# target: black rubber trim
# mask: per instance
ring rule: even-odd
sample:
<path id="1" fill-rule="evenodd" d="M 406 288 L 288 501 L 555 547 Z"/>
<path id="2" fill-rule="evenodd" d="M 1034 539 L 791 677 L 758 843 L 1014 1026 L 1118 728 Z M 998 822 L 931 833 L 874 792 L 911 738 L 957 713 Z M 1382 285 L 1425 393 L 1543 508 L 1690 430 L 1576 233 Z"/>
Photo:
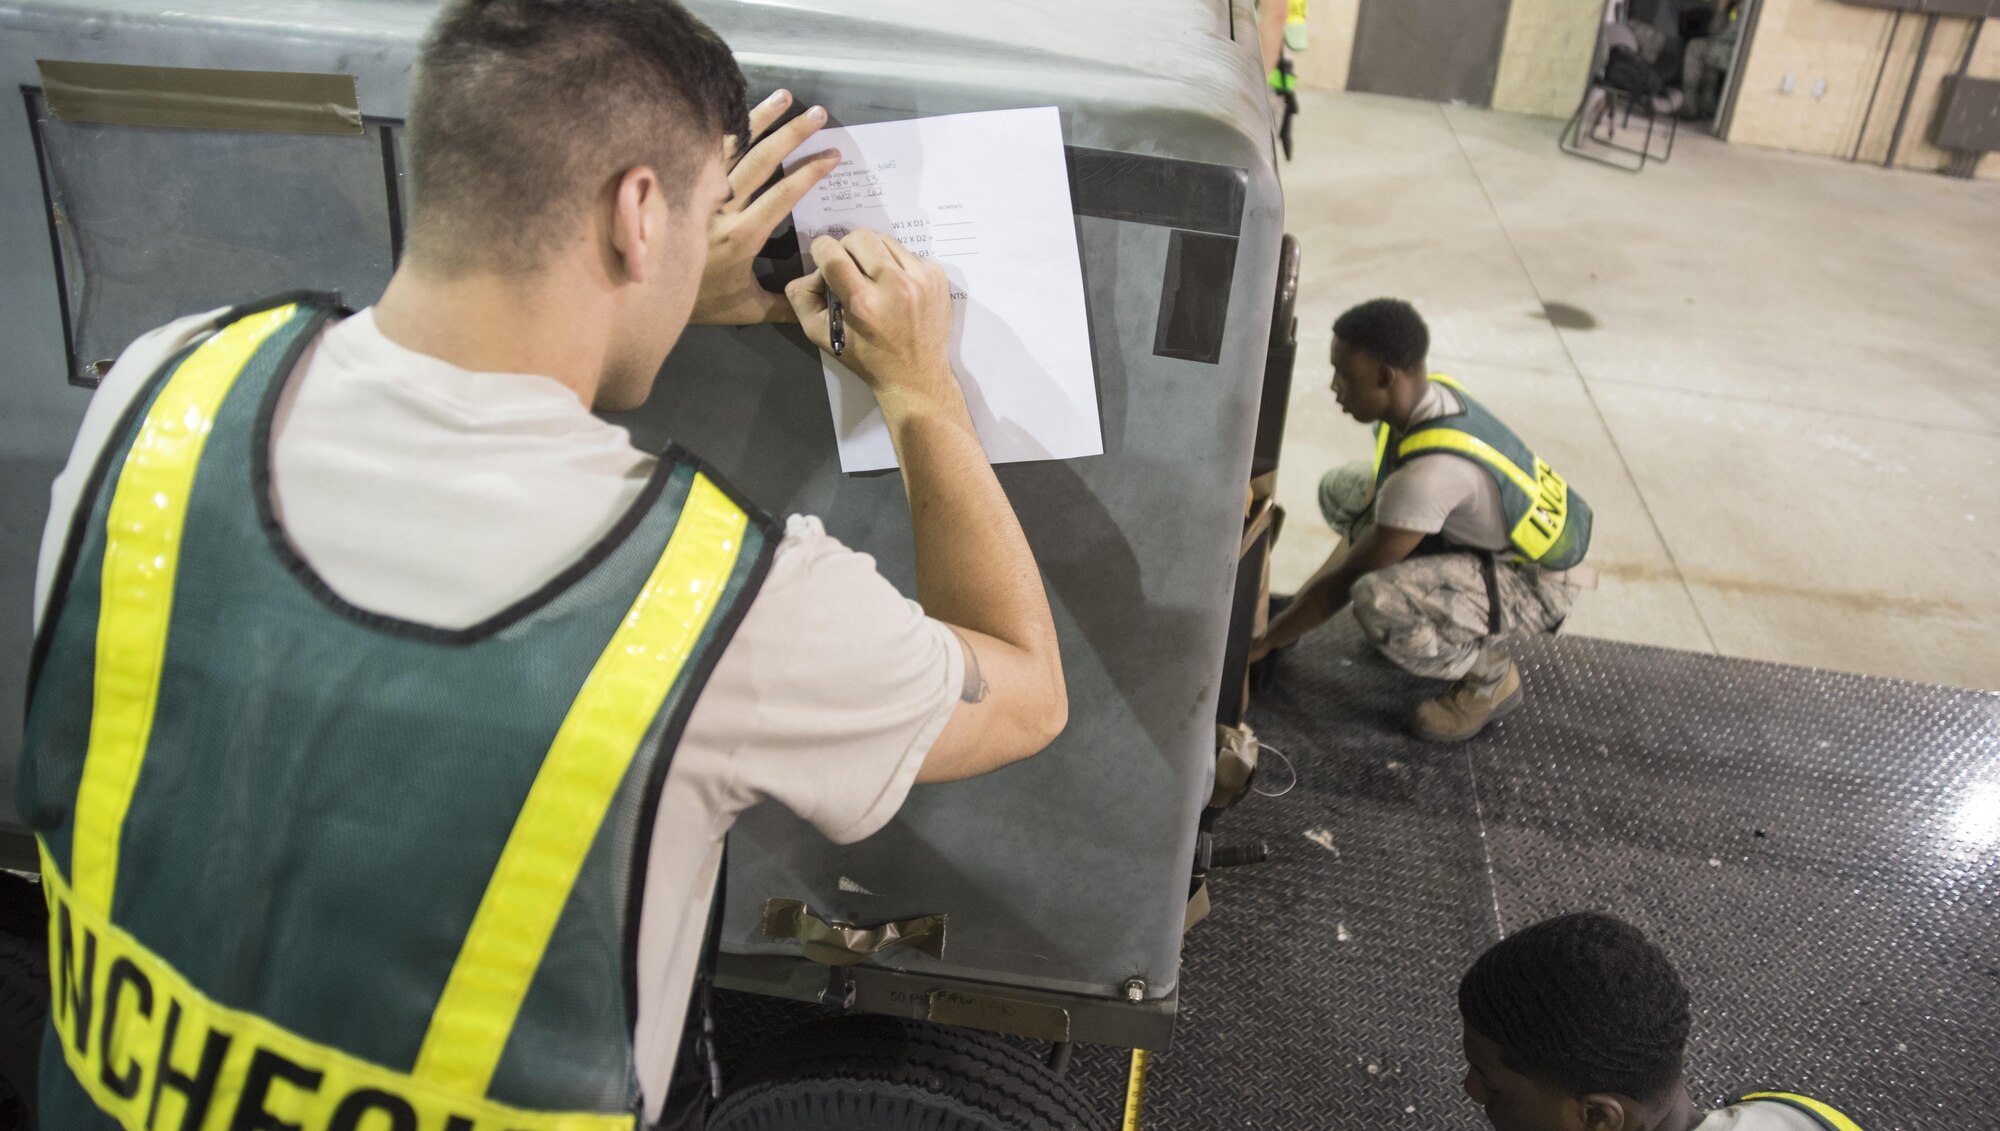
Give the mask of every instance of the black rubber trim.
<path id="1" fill-rule="evenodd" d="M 25 86 L 21 88 L 44 202 L 44 212 L 54 266 L 57 297 L 63 330 L 66 377 L 69 383 L 85 387 L 94 387 L 96 383 L 79 380 L 80 365 L 67 295 L 67 285 L 51 184 L 42 133 L 36 110 L 41 88 Z"/>
<path id="2" fill-rule="evenodd" d="M 1282 237 L 1270 335 L 1266 351 L 1256 433 L 1252 448 L 1252 478 L 1276 470 L 1280 462 L 1282 444 L 1298 350 L 1296 306 L 1298 280 L 1302 255 L 1298 237 L 1288 234 Z"/>
<path id="3" fill-rule="evenodd" d="M 1221 357 L 1239 242 L 1235 236 L 1176 229 L 1171 232 L 1160 296 L 1153 352 L 1157 356 L 1215 364 Z"/>
<path id="4" fill-rule="evenodd" d="M 1477 552 L 1489 607 L 1488 614 L 1488 636 L 1501 636 L 1504 620 L 1498 578 L 1497 554 L 1493 552 Z"/>
<path id="5" fill-rule="evenodd" d="M 1070 180 L 1073 210 L 1077 215 L 1190 230 L 1234 237 L 1240 234 L 1248 192 L 1248 170 L 1232 166 L 1069 146 L 1064 147 Z"/>
<path id="6" fill-rule="evenodd" d="M 31 702 L 75 571 L 97 499 L 109 474 L 113 455 L 122 448 L 165 379 L 206 339 L 205 335 L 173 354 L 148 378 L 125 408 L 96 458 L 72 512 L 64 547 L 60 556 L 47 601 L 41 610 L 41 626 L 33 642 L 26 682 L 26 702 Z"/>
<path id="7" fill-rule="evenodd" d="M 638 1013 L 637 965 L 640 918 L 659 801 L 664 783 L 691 712 L 715 667 L 762 589 L 782 536 L 781 527 L 710 466 L 675 446 L 669 450 L 692 462 L 698 475 L 705 476 L 758 526 L 764 536 L 762 547 L 740 594 L 719 628 L 710 646 L 698 660 L 672 716 L 660 732 L 659 749 L 665 753 L 654 758 L 641 800 L 642 808 L 633 846 L 633 860 L 627 894 L 625 956 L 627 1020 L 636 1026 Z M 718 905 L 710 909 L 719 925 L 722 909 Z M 719 876 L 716 895 L 719 900 L 724 882 Z"/>
<path id="8" fill-rule="evenodd" d="M 395 125 L 380 123 L 377 127 L 381 137 L 387 210 L 392 256 L 392 266 L 400 265 L 405 239 L 400 180 L 400 165 L 395 144 Z"/>
<path id="9" fill-rule="evenodd" d="M 28 874 L 39 874 L 41 867 L 37 843 L 33 834 L 25 829 L 0 827 L 0 867 Z"/>
<path id="10" fill-rule="evenodd" d="M 354 624 L 385 634 L 450 646 L 467 646 L 488 638 L 536 612 L 580 580 L 618 549 L 650 512 L 677 464 L 678 447 L 671 447 L 659 459 L 643 490 L 613 527 L 584 554 L 530 594 L 483 621 L 462 629 L 448 629 L 373 612 L 354 606 L 334 591 L 292 546 L 274 512 L 271 500 L 270 440 L 277 404 L 292 374 L 288 370 L 270 383 L 258 416 L 253 442 L 251 474 L 260 523 L 275 554 L 306 590 L 331 611 Z M 292 349 L 300 352 L 312 337 L 303 335 Z M 288 364 L 297 361 L 295 351 Z"/>

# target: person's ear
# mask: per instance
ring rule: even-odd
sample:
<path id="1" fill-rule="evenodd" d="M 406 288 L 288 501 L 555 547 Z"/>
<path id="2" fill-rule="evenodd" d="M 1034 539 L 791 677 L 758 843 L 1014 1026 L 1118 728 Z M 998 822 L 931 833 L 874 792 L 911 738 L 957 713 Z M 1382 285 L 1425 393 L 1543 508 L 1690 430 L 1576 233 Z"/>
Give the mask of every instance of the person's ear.
<path id="1" fill-rule="evenodd" d="M 1605 1093 L 1590 1093 L 1577 1098 L 1578 1110 L 1582 1131 L 1637 1131 L 1637 1124 L 1628 1119 L 1626 1102 L 1614 1095 Z"/>
<path id="2" fill-rule="evenodd" d="M 610 233 L 612 250 L 627 282 L 644 283 L 649 275 L 648 258 L 652 246 L 665 234 L 654 215 L 664 198 L 658 177 L 649 166 L 637 166 L 621 175 L 614 187 Z"/>

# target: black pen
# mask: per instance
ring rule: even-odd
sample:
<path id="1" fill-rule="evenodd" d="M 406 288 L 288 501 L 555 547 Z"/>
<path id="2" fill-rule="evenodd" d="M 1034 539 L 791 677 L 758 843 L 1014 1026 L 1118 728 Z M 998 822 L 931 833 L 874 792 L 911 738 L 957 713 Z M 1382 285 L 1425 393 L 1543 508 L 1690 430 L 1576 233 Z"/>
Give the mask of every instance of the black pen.
<path id="1" fill-rule="evenodd" d="M 843 308 L 839 298 L 829 290 L 828 295 L 831 352 L 835 357 L 839 357 L 844 353 L 845 343 Z"/>

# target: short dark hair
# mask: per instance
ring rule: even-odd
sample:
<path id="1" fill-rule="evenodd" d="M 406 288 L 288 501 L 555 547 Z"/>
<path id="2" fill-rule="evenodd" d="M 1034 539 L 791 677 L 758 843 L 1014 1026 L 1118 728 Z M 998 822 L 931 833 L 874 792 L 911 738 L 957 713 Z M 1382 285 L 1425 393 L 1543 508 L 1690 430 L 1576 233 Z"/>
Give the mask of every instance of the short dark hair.
<path id="1" fill-rule="evenodd" d="M 1659 1098 L 1681 1078 L 1690 1018 L 1689 996 L 1677 972 L 1662 951 L 1631 925 L 1606 914 L 1584 911 L 1545 920 L 1502 939 L 1480 956 L 1459 984 L 1459 1009 L 1466 1024 L 1499 1044 L 1510 1068 L 1576 1095 L 1607 1091 L 1647 1102 Z"/>
<path id="2" fill-rule="evenodd" d="M 641 165 L 654 168 L 670 198 L 681 200 L 693 188 L 711 146 L 733 135 L 740 153 L 748 140 L 745 80 L 724 41 L 675 0 L 451 0 L 433 21 L 420 48 L 407 123 L 412 186 L 410 247 L 428 262 L 444 268 L 533 269 L 562 236 L 565 223 L 612 178 Z"/>
<path id="3" fill-rule="evenodd" d="M 1400 299 L 1380 298 L 1356 305 L 1339 316 L 1333 326 L 1334 335 L 1354 347 L 1363 349 L 1393 368 L 1423 373 L 1429 345 L 1429 334 L 1426 324 L 1411 304 Z"/>

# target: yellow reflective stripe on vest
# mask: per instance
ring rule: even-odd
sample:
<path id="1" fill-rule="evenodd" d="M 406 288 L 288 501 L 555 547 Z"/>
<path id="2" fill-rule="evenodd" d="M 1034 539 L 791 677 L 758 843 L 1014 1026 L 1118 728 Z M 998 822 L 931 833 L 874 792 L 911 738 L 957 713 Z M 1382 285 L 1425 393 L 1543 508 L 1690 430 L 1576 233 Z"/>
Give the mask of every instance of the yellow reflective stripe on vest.
<path id="1" fill-rule="evenodd" d="M 1445 449 L 1469 456 L 1493 468 L 1531 496 L 1538 494 L 1536 480 L 1503 453 L 1475 436 L 1440 426 L 1421 431 L 1404 440 L 1397 448 L 1399 459 L 1430 450 Z"/>
<path id="2" fill-rule="evenodd" d="M 77 900 L 109 913 L 115 888 L 122 831 L 150 738 L 170 620 L 180 542 L 196 468 L 217 411 L 238 375 L 266 338 L 294 317 L 295 304 L 241 318 L 193 350 L 169 379 L 146 416 L 121 467 L 108 512 L 94 668 L 93 707 L 88 745 L 75 804 L 71 862 Z"/>
<path id="3" fill-rule="evenodd" d="M 99 1108 L 129 1131 L 163 1127 L 213 1131 L 247 1127 L 362 1128 L 416 1127 L 431 1131 L 634 1131 L 631 1114 L 531 1112 L 450 1091 L 318 1043 L 260 1017 L 216 1003 L 201 993 L 167 962 L 110 921 L 106 914 L 71 891 L 44 845 L 42 849 L 43 890 L 50 909 L 51 1022 L 73 1077 Z"/>
<path id="4" fill-rule="evenodd" d="M 503 1052 L 521 1005 L 597 832 L 643 740 L 717 606 L 740 554 L 748 516 L 708 479 L 697 473 L 676 527 L 659 562 L 578 692 L 542 764 L 489 883 L 430 1022 L 413 1073 L 420 1078 L 468 1094 L 484 1095 Z"/>
<path id="5" fill-rule="evenodd" d="M 1386 423 L 1378 422 L 1375 426 L 1375 452 L 1371 477 L 1371 481 L 1379 480 L 1386 455 L 1391 429 Z M 1463 386 L 1454 379 L 1441 373 L 1429 374 L 1429 380 L 1446 386 L 1461 393 L 1465 392 Z M 1399 452 L 1405 450 L 1399 447 Z"/>
<path id="6" fill-rule="evenodd" d="M 1834 1131 L 1863 1131 L 1859 1124 L 1838 1110 L 1820 1101 L 1799 1094 L 1780 1092 L 1756 1092 L 1740 1096 L 1737 1102 L 1771 1100 L 1796 1105 L 1819 1117 Z"/>
<path id="7" fill-rule="evenodd" d="M 1566 481 L 1537 456 L 1532 476 L 1498 450 L 1475 436 L 1445 427 L 1434 427 L 1411 436 L 1398 446 L 1399 459 L 1430 450 L 1446 450 L 1466 455 L 1493 468 L 1528 495 L 1530 505 L 1510 533 L 1511 542 L 1528 561 L 1539 561 L 1558 541 L 1566 524 L 1568 487 Z"/>

